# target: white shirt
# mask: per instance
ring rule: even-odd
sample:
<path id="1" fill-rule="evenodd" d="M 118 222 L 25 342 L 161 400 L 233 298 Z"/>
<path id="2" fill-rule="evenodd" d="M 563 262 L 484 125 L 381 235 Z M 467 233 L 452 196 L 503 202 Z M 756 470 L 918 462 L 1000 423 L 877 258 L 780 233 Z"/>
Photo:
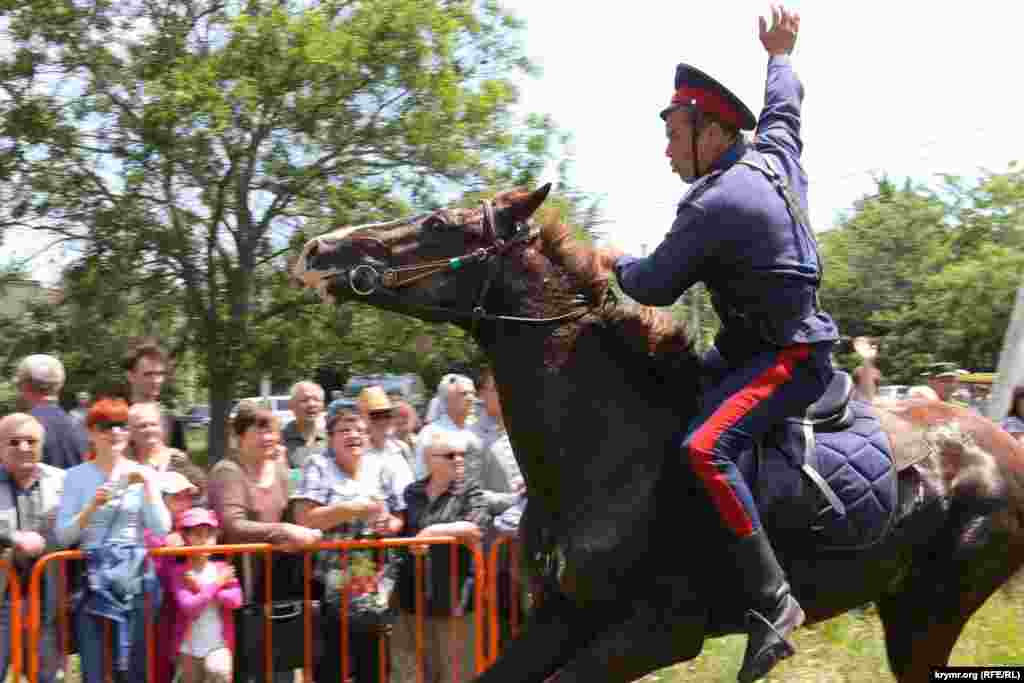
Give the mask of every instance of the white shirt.
<path id="1" fill-rule="evenodd" d="M 403 442 L 389 437 L 383 447 L 379 449 L 369 447 L 366 454 L 372 458 L 378 458 L 383 472 L 383 477 L 387 479 L 390 486 L 399 500 L 403 500 L 404 489 L 414 481 L 413 471 L 406 457 L 405 452 L 409 447 Z"/>
<path id="2" fill-rule="evenodd" d="M 179 653 L 199 658 L 204 658 L 213 651 L 226 647 L 223 638 L 223 627 L 219 603 L 215 600 L 211 600 L 192 624 L 191 628 L 181 646 Z M 196 575 L 197 582 L 201 585 L 207 585 L 217 581 L 219 574 L 218 569 L 213 562 L 208 561 L 200 573 Z"/>

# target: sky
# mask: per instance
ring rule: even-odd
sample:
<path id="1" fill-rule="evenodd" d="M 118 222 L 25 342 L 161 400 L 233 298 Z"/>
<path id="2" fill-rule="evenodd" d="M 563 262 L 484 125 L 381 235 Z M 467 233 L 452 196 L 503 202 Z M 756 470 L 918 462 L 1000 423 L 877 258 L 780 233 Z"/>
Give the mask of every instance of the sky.
<path id="1" fill-rule="evenodd" d="M 976 179 L 983 169 L 1006 171 L 1010 160 L 1024 161 L 1024 141 L 1013 125 L 1024 116 L 1024 87 L 1019 87 L 1024 4 L 985 0 L 965 4 L 863 0 L 856 3 L 807 0 L 785 5 L 801 14 L 801 29 L 792 62 L 805 87 L 803 116 L 804 164 L 810 179 L 809 208 L 815 230 L 828 229 L 856 200 L 874 189 L 873 175 L 884 171 L 894 178 L 928 182 L 943 172 Z M 714 76 L 737 94 L 756 114 L 762 105 L 767 59 L 757 35 L 757 16 L 771 14 L 767 1 L 723 0 L 703 3 L 636 0 L 616 3 L 538 0 L 506 0 L 506 6 L 526 21 L 526 53 L 542 68 L 542 77 L 521 82 L 523 111 L 550 113 L 559 127 L 572 133 L 575 162 L 571 177 L 579 189 L 603 197 L 609 240 L 636 254 L 656 247 L 671 225 L 675 207 L 687 187 L 668 169 L 663 123 L 657 115 L 671 97 L 676 63 L 685 61 Z"/>
<path id="2" fill-rule="evenodd" d="M 793 60 L 806 92 L 803 113 L 804 165 L 809 175 L 811 219 L 816 230 L 827 229 L 855 200 L 874 189 L 873 175 L 886 171 L 893 178 L 927 182 L 942 172 L 976 178 L 983 168 L 1004 172 L 1011 160 L 1024 160 L 1024 140 L 1013 127 L 1024 111 L 1024 88 L 1019 86 L 1024 3 L 981 0 L 966 4 L 868 0 L 851 3 L 804 0 L 786 5 L 801 13 L 801 30 Z M 636 254 L 655 248 L 667 231 L 686 187 L 671 173 L 665 153 L 664 127 L 657 115 L 671 97 L 675 65 L 684 60 L 716 77 L 739 95 L 756 114 L 761 107 L 767 60 L 756 34 L 757 15 L 769 13 L 769 3 L 758 0 L 718 0 L 702 3 L 631 0 L 627 2 L 584 2 L 580 0 L 504 0 L 506 6 L 526 21 L 525 49 L 543 75 L 521 81 L 521 111 L 551 114 L 559 127 L 572 133 L 574 162 L 571 179 L 579 189 L 602 198 L 609 240 Z M 38 240 L 18 240 L 9 235 L 0 257 L 9 256 L 13 246 L 21 257 L 39 250 Z M 35 259 L 36 269 L 56 271 L 54 254 Z"/>

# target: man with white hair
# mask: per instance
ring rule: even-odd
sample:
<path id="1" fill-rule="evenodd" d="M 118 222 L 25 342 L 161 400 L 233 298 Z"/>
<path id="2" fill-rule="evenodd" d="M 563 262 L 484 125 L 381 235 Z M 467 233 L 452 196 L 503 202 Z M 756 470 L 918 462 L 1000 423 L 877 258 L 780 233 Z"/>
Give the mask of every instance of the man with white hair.
<path id="1" fill-rule="evenodd" d="M 290 468 L 301 469 L 307 457 L 313 453 L 325 450 L 328 445 L 325 429 L 325 416 L 324 412 L 325 394 L 321 386 L 310 380 L 302 380 L 293 385 L 290 394 L 289 407 L 296 418 L 287 424 L 281 434 L 282 442 L 287 451 L 287 457 Z"/>
<path id="2" fill-rule="evenodd" d="M 61 362 L 52 356 L 40 354 L 25 357 L 17 367 L 14 382 L 17 388 L 19 405 L 41 423 L 45 431 L 42 459 L 44 463 L 65 470 L 82 463 L 84 455 L 89 449 L 88 438 L 83 427 L 77 424 L 58 403 L 60 393 L 65 381 L 65 371 Z"/>
<path id="3" fill-rule="evenodd" d="M 460 375 L 446 375 L 439 388 L 439 396 L 444 412 L 422 429 L 417 437 L 414 462 L 414 474 L 418 480 L 428 475 L 423 453 L 425 445 L 430 443 L 434 435 L 440 433 L 452 434 L 458 439 L 462 439 L 466 446 L 467 470 L 474 471 L 469 463 L 479 458 L 482 450 L 480 438 L 468 427 L 467 422 L 476 388 L 470 378 Z"/>
<path id="4" fill-rule="evenodd" d="M 14 413 L 0 419 L 0 557 L 12 563 L 23 590 L 27 589 L 31 572 L 37 557 L 57 549 L 54 524 L 63 489 L 65 471 L 40 463 L 43 448 L 44 430 L 38 419 L 24 413 Z M 56 649 L 56 563 L 44 574 L 41 636 L 40 643 L 40 674 L 38 680 L 45 683 L 55 680 L 59 660 Z M 7 573 L 0 574 L 0 635 L 0 680 L 6 680 L 10 654 L 10 610 L 7 601 Z M 23 658 L 27 657 L 27 646 Z"/>

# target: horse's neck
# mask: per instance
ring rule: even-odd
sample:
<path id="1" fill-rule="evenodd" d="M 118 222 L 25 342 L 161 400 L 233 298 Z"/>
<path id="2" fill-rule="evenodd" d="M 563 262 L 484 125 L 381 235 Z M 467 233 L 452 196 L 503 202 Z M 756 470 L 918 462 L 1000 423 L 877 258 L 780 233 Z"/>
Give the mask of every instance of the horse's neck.
<path id="1" fill-rule="evenodd" d="M 543 498 L 551 510 L 571 511 L 572 506 L 583 503 L 600 481 L 610 485 L 616 476 L 635 476 L 635 467 L 659 467 L 671 436 L 685 425 L 679 406 L 685 397 L 659 384 L 640 360 L 600 333 L 593 331 L 578 338 L 567 361 L 555 366 L 545 363 L 551 359 L 541 335 L 527 334 L 498 340 L 487 349 L 494 366 L 507 427 L 518 460 L 526 478 L 531 497 Z"/>

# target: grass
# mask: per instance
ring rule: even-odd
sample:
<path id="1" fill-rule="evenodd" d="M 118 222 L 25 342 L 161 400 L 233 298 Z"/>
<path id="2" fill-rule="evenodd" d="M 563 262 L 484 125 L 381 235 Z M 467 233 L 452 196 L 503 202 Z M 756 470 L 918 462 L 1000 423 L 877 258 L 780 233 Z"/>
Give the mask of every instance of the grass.
<path id="1" fill-rule="evenodd" d="M 881 625 L 872 606 L 798 631 L 794 636 L 798 654 L 779 665 L 763 680 L 778 683 L 853 683 L 894 680 L 888 668 Z M 992 596 L 968 623 L 951 655 L 950 666 L 1019 666 L 1024 664 L 1024 575 L 1019 577 Z M 730 636 L 707 642 L 702 654 L 694 660 L 658 671 L 641 679 L 644 683 L 679 683 L 697 681 L 712 683 L 733 683 L 745 648 L 745 636 Z"/>

